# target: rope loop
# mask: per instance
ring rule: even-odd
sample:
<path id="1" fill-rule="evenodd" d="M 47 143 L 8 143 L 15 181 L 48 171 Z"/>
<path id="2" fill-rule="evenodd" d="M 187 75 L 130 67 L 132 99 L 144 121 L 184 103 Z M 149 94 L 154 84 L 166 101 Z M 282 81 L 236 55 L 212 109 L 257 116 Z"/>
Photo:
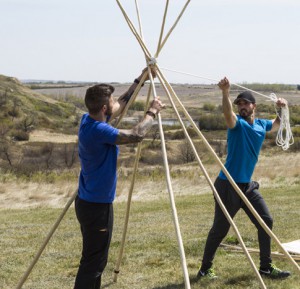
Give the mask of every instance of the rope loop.
<path id="1" fill-rule="evenodd" d="M 155 57 L 150 57 L 148 63 L 148 65 L 153 65 L 157 63 L 157 61 Z"/>
<path id="2" fill-rule="evenodd" d="M 287 150 L 294 142 L 294 137 L 293 139 L 292 131 L 290 126 L 289 115 L 289 109 L 287 105 L 286 106 L 281 108 L 281 118 L 279 115 L 280 119 L 280 125 L 277 133 L 276 140 L 276 144 L 281 147 L 282 147 L 283 150 Z"/>
<path id="3" fill-rule="evenodd" d="M 287 104 L 286 106 L 282 107 L 281 108 L 281 112 L 280 114 L 276 113 L 280 120 L 280 125 L 277 133 L 276 140 L 276 144 L 284 150 L 286 150 L 294 143 L 294 139 L 292 133 L 291 126 L 290 128 L 290 124 L 289 109 Z M 278 100 L 278 99 L 275 93 L 271 93 L 269 97 L 270 100 L 274 101 L 274 106 L 275 106 L 277 105 L 275 104 Z M 275 107 L 275 111 L 276 109 L 276 107 Z"/>
<path id="4" fill-rule="evenodd" d="M 275 102 L 278 100 L 278 99 L 275 93 L 271 93 L 269 96 L 269 99 Z"/>

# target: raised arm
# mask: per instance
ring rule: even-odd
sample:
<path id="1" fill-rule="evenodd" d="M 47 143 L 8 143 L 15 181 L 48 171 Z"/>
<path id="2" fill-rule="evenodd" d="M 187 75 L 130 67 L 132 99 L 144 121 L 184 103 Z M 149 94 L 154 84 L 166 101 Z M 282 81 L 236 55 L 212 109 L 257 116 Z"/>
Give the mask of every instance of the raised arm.
<path id="1" fill-rule="evenodd" d="M 219 87 L 222 91 L 222 102 L 223 112 L 225 119 L 226 124 L 228 128 L 234 128 L 237 120 L 236 114 L 233 111 L 232 105 L 229 94 L 230 86 L 229 80 L 225 77 L 225 78 L 221 80 L 218 84 Z"/>
<path id="2" fill-rule="evenodd" d="M 113 107 L 113 113 L 110 119 L 111 120 L 115 118 L 121 114 L 132 96 L 136 88 L 140 82 L 144 74 L 146 73 L 146 76 L 145 81 L 149 80 L 148 71 L 148 67 L 144 68 L 141 74 L 135 79 L 133 83 L 126 92 L 121 95 L 115 103 Z M 156 75 L 154 68 L 151 69 L 152 72 L 152 76 L 155 77 Z"/>
<path id="3" fill-rule="evenodd" d="M 271 131 L 274 132 L 272 131 L 277 131 L 280 125 L 280 116 L 277 116 L 276 118 L 272 120 L 272 127 Z M 276 103 L 277 107 L 280 108 L 285 107 L 287 104 L 287 100 L 286 100 L 283 98 L 279 98 Z"/>
<path id="4" fill-rule="evenodd" d="M 122 144 L 137 143 L 141 141 L 142 141 L 146 134 L 152 126 L 153 122 L 154 119 L 158 112 L 160 112 L 163 107 L 164 109 L 164 106 L 161 101 L 157 97 L 156 99 L 152 101 L 146 114 L 143 120 L 134 127 L 131 129 L 119 129 L 119 135 L 118 135 L 116 140 L 116 144 Z"/>

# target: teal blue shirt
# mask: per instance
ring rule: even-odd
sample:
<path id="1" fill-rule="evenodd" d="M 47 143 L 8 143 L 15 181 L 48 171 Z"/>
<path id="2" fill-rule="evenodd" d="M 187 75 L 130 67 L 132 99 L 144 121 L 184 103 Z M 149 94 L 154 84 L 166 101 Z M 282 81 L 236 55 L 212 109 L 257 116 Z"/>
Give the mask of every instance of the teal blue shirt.
<path id="1" fill-rule="evenodd" d="M 241 117 L 242 116 L 237 115 L 237 121 L 235 127 L 227 130 L 227 136 L 228 152 L 226 161 L 225 166 L 235 182 L 240 183 L 246 183 L 250 182 L 264 140 L 266 132 L 271 130 L 272 126 L 272 121 L 263 119 L 255 119 L 253 124 L 250 124 Z M 226 180 L 227 178 L 223 172 L 221 171 L 219 175 L 220 178 Z"/>

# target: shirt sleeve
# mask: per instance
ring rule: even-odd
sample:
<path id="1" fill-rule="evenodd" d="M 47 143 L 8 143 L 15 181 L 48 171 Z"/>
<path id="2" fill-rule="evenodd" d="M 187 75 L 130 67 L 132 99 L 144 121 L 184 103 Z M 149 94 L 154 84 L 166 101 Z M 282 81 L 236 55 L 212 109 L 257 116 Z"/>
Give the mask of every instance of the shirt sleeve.
<path id="1" fill-rule="evenodd" d="M 96 140 L 100 142 L 101 143 L 111 144 L 115 144 L 117 136 L 118 136 L 119 132 L 119 130 L 106 123 L 102 122 L 104 123 L 98 123 L 97 125 L 96 136 Z"/>
<path id="2" fill-rule="evenodd" d="M 270 131 L 272 128 L 273 122 L 270 120 L 266 120 L 266 131 Z"/>

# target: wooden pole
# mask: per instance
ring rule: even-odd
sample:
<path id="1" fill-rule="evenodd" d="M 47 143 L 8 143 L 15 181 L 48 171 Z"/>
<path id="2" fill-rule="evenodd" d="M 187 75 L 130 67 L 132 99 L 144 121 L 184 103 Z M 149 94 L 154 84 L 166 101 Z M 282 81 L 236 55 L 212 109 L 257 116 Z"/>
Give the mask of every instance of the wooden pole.
<path id="1" fill-rule="evenodd" d="M 190 289 L 190 282 L 186 262 L 183 244 L 180 232 L 180 229 L 177 214 L 174 198 L 173 190 L 172 188 L 170 175 L 165 144 L 164 135 L 162 127 L 161 117 L 160 112 L 157 116 L 158 120 L 161 141 L 163 158 L 165 170 L 167 185 L 170 198 L 173 215 L 173 219 L 176 231 L 177 240 L 178 240 L 182 266 L 184 275 L 186 289 Z M 144 52 L 146 59 L 151 59 L 151 54 L 149 54 L 147 49 L 143 41 L 139 35 L 133 31 L 134 27 L 122 6 L 119 0 L 116 0 L 130 28 L 135 35 L 140 44 L 141 47 Z M 148 66 L 148 73 L 151 83 L 153 93 L 155 98 L 157 97 L 154 83 L 153 79 L 149 65 Z"/>
<path id="2" fill-rule="evenodd" d="M 169 2 L 169 0 L 166 1 L 166 2 L 164 14 L 162 23 L 160 35 L 158 43 L 157 50 L 155 56 L 155 58 L 157 58 L 159 54 L 163 35 L 165 24 L 168 8 Z"/>
<path id="3" fill-rule="evenodd" d="M 125 10 L 122 6 L 119 0 L 116 0 L 119 7 L 130 29 L 136 38 L 141 47 L 145 54 L 147 59 L 149 59 L 151 58 L 151 54 L 144 43 L 137 31 L 135 27 L 129 18 Z"/>
<path id="4" fill-rule="evenodd" d="M 155 58 L 156 58 L 165 44 L 170 35 L 176 26 L 182 16 L 188 5 L 190 1 L 191 0 L 188 0 L 184 6 L 181 12 L 177 18 L 175 22 L 171 28 L 162 42 L 155 56 Z"/>
<path id="5" fill-rule="evenodd" d="M 122 259 L 124 251 L 126 238 L 128 227 L 130 210 L 133 191 L 136 178 L 136 174 L 137 172 L 140 155 L 141 155 L 142 143 L 139 143 L 138 146 L 135 159 L 133 173 L 130 187 L 127 200 L 127 206 L 125 218 L 124 222 L 124 226 L 122 236 L 120 248 L 118 258 L 115 266 L 114 273 L 114 277 L 112 281 L 117 282 L 118 275 L 120 271 L 120 266 Z M 145 114 L 148 107 L 151 91 L 151 87 L 150 85 L 148 92 L 147 100 L 146 102 L 144 114 Z"/>
<path id="6" fill-rule="evenodd" d="M 146 76 L 148 72 L 145 72 L 143 75 L 141 80 L 134 91 L 133 95 L 130 98 L 124 109 L 120 115 L 117 120 L 114 124 L 115 127 L 118 127 L 125 114 L 126 114 L 130 106 L 135 100 L 141 88 L 143 83 L 144 83 Z"/>
<path id="7" fill-rule="evenodd" d="M 159 129 L 160 135 L 163 160 L 167 185 L 171 206 L 173 216 L 173 220 L 175 228 L 177 239 L 177 240 L 179 247 L 181 262 L 181 264 L 184 276 L 185 283 L 185 287 L 186 289 L 190 289 L 190 282 L 187 267 L 184 249 L 183 243 L 181 235 L 176 206 L 174 196 L 171 180 L 170 171 L 168 163 L 166 147 L 165 143 L 164 134 L 162 126 L 161 116 L 159 112 L 157 116 L 158 118 Z M 151 74 L 150 67 L 148 67 L 149 75 L 151 82 L 153 93 L 155 98 L 157 98 L 156 91 L 153 79 Z"/>
<path id="8" fill-rule="evenodd" d="M 69 200 L 65 206 L 63 211 L 61 213 L 57 220 L 48 234 L 44 240 L 40 248 L 36 254 L 30 265 L 20 280 L 16 288 L 17 289 L 21 289 L 22 286 L 25 282 L 35 265 L 39 259 L 46 246 L 50 240 L 60 223 L 63 218 L 71 205 L 75 199 L 77 195 L 77 191 L 76 191 Z"/>

